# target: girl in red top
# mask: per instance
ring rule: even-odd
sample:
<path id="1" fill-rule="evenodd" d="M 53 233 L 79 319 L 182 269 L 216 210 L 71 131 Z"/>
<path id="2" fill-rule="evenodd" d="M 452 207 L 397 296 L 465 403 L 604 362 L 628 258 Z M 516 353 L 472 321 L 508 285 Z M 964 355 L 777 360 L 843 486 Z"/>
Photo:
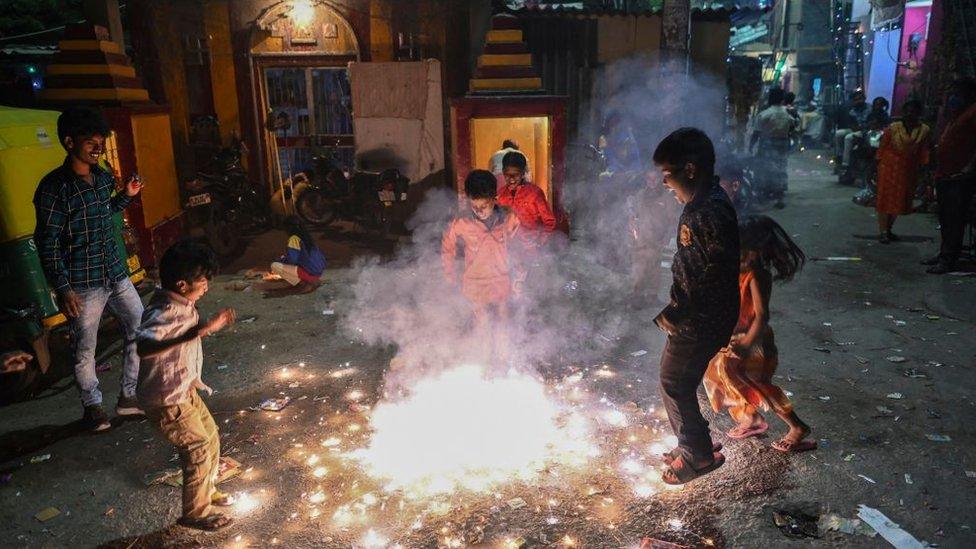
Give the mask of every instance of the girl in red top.
<path id="1" fill-rule="evenodd" d="M 806 439 L 811 430 L 794 412 L 792 403 L 781 389 L 771 382 L 778 364 L 778 354 L 769 320 L 769 304 L 773 280 L 790 280 L 805 264 L 805 255 L 774 220 L 766 216 L 750 216 L 740 221 L 740 314 L 729 345 L 713 358 L 704 377 L 704 384 L 712 407 L 717 412 L 726 407 L 738 424 L 727 433 L 733 440 L 764 434 L 769 428 L 758 409 L 773 410 L 789 427 L 788 433 L 771 445 L 784 453 L 816 449 L 816 440 Z"/>

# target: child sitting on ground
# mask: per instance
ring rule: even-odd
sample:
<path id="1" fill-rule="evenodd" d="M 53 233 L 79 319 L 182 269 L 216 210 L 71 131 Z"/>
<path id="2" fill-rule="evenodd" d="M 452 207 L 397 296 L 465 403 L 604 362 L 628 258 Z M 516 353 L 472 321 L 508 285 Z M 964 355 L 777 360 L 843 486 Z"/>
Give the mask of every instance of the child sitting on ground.
<path id="1" fill-rule="evenodd" d="M 465 190 L 470 210 L 452 221 L 444 233 L 442 240 L 442 260 L 445 276 L 452 285 L 460 284 L 462 293 L 472 305 L 475 320 L 478 325 L 484 325 L 493 320 L 505 320 L 509 313 L 509 299 L 513 291 L 510 273 L 509 246 L 519 226 L 517 217 L 496 205 L 496 178 L 487 170 L 473 170 L 465 180 Z M 464 265 L 460 280 L 457 274 L 456 257 L 459 245 L 463 248 Z"/>
<path id="2" fill-rule="evenodd" d="M 177 523 L 190 528 L 211 531 L 227 527 L 232 518 L 212 511 L 211 505 L 228 506 L 233 504 L 233 498 L 217 491 L 214 485 L 219 466 L 220 444 L 218 429 L 208 408 L 197 393 L 199 389 L 211 394 L 212 390 L 201 381 L 202 359 L 201 338 L 213 334 L 234 322 L 235 314 L 232 309 L 224 309 L 205 323 L 201 323 L 195 304 L 208 290 L 209 281 L 219 266 L 212 251 L 204 245 L 184 240 L 166 251 L 159 264 L 161 288 L 157 289 L 143 315 L 137 334 L 137 350 L 141 360 L 136 391 L 139 402 L 151 424 L 178 450 L 183 476 L 182 515 Z"/>
<path id="3" fill-rule="evenodd" d="M 782 453 L 816 449 L 816 440 L 806 439 L 811 430 L 794 412 L 792 403 L 781 389 L 771 382 L 778 363 L 778 354 L 769 320 L 769 303 L 773 280 L 790 280 L 802 267 L 805 261 L 804 254 L 775 221 L 767 216 L 751 216 L 742 220 L 739 227 L 741 256 L 739 281 L 740 297 L 740 314 L 729 345 L 713 358 L 705 375 L 704 384 L 713 409 L 717 412 L 726 407 L 738 424 L 727 433 L 732 439 L 741 439 L 762 434 L 769 428 L 756 407 L 772 410 L 789 426 L 789 432 L 771 446 Z"/>
<path id="4" fill-rule="evenodd" d="M 293 215 L 285 218 L 285 228 L 289 236 L 286 251 L 277 261 L 271 264 L 271 271 L 289 283 L 288 287 L 265 292 L 265 297 L 277 297 L 285 295 L 310 293 L 318 287 L 320 278 L 326 266 L 326 259 L 320 250 L 300 219 Z"/>

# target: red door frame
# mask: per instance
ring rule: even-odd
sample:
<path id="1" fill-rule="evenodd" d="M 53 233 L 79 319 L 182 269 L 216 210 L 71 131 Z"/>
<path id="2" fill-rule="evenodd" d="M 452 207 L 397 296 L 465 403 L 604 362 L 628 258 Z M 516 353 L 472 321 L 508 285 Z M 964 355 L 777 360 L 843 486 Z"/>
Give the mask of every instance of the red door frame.
<path id="1" fill-rule="evenodd" d="M 471 144 L 471 120 L 479 118 L 496 118 L 546 116 L 549 120 L 551 150 L 550 155 L 551 169 L 550 180 L 553 196 L 553 208 L 557 218 L 557 223 L 561 230 L 568 231 L 568 220 L 562 205 L 562 199 L 565 165 L 565 150 L 567 139 L 566 116 L 566 96 L 466 96 L 451 100 L 451 122 L 452 150 L 455 178 L 455 188 L 459 194 L 463 194 L 463 186 L 465 177 L 473 168 Z"/>

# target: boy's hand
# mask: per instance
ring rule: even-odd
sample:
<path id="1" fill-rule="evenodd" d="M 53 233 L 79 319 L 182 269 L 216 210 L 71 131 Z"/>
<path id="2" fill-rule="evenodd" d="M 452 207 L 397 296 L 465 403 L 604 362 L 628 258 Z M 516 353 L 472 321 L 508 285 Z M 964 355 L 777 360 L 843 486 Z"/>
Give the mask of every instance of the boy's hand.
<path id="1" fill-rule="evenodd" d="M 205 392 L 208 396 L 212 395 L 214 391 L 199 378 L 197 378 L 193 384 L 193 388 L 199 391 Z"/>
<path id="2" fill-rule="evenodd" d="M 134 174 L 126 180 L 124 188 L 126 195 L 130 197 L 135 197 L 141 190 L 143 186 L 141 178 L 138 175 Z"/>
<path id="3" fill-rule="evenodd" d="M 58 302 L 59 308 L 68 318 L 75 318 L 81 315 L 81 301 L 77 293 L 69 288 L 58 293 Z"/>
<path id="4" fill-rule="evenodd" d="M 198 334 L 203 337 L 213 334 L 234 323 L 236 319 L 236 314 L 234 310 L 230 308 L 225 308 L 212 317 L 204 325 Z"/>
<path id="5" fill-rule="evenodd" d="M 33 360 L 33 356 L 27 353 L 20 351 L 10 351 L 0 355 L 0 374 L 11 373 L 25 370 L 28 364 Z"/>

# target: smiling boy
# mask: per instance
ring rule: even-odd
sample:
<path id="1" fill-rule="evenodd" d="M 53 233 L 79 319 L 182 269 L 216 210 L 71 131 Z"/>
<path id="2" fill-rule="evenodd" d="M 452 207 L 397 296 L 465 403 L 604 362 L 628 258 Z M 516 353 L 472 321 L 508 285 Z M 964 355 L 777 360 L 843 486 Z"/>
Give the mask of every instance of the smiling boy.
<path id="1" fill-rule="evenodd" d="M 84 410 L 84 421 L 90 430 L 103 431 L 111 426 L 102 407 L 102 398 L 95 369 L 95 351 L 100 320 L 106 307 L 118 319 L 124 338 L 122 385 L 116 408 L 117 415 L 142 415 L 135 397 L 139 360 L 136 352 L 135 335 L 143 310 L 141 299 L 129 278 L 127 267 L 117 251 L 113 216 L 124 209 L 140 192 L 142 185 L 138 178 L 129 178 L 121 192 L 115 193 L 116 179 L 98 164 L 105 150 L 105 141 L 112 131 L 99 113 L 89 108 L 72 108 L 63 112 L 57 120 L 58 138 L 68 154 L 63 164 L 46 175 L 40 182 L 34 196 L 36 223 L 34 238 L 45 276 L 56 294 L 61 312 L 68 317 L 76 383 L 79 389 Z"/>
<path id="2" fill-rule="evenodd" d="M 682 484 L 718 468 L 724 463 L 724 457 L 712 443 L 707 423 L 700 411 L 697 393 L 710 359 L 728 342 L 738 317 L 739 238 L 736 213 L 728 197 L 719 185 L 714 174 L 715 154 L 711 141 L 700 129 L 680 128 L 661 141 L 654 153 L 654 162 L 662 172 L 664 184 L 684 206 L 679 222 L 676 253 L 672 264 L 673 282 L 670 302 L 654 321 L 668 336 L 661 362 L 660 376 L 663 402 L 672 427 L 680 446 L 667 454 L 668 468 L 661 477 L 667 484 Z"/>

